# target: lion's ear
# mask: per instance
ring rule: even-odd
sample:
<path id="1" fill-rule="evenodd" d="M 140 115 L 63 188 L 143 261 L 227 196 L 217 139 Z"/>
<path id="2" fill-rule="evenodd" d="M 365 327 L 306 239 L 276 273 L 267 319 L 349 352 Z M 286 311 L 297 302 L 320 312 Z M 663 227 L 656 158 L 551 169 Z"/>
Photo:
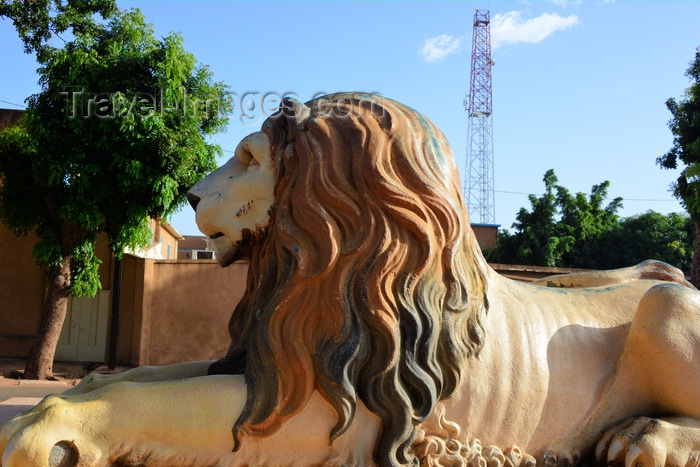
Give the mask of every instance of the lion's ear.
<path id="1" fill-rule="evenodd" d="M 279 110 L 280 115 L 284 115 L 287 119 L 288 131 L 288 141 L 292 141 L 295 139 L 296 135 L 302 124 L 310 114 L 310 109 L 302 102 L 290 97 L 285 97 L 280 105 Z"/>

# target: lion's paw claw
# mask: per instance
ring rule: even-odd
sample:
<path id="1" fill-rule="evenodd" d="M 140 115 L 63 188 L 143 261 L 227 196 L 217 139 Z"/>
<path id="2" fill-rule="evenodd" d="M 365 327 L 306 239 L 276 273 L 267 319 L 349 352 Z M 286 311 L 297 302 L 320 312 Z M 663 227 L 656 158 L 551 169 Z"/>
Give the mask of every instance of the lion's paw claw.
<path id="1" fill-rule="evenodd" d="M 598 464 L 613 467 L 636 467 L 685 466 L 694 453 L 695 447 L 700 440 L 700 426 L 697 420 L 682 417 L 665 419 L 656 419 L 645 417 L 629 420 L 606 431 L 596 445 L 595 454 Z"/>
<path id="2" fill-rule="evenodd" d="M 572 467 L 577 465 L 580 459 L 580 455 L 578 451 L 556 451 L 545 447 L 540 453 L 536 465 L 541 466 L 539 465 L 550 467 Z"/>

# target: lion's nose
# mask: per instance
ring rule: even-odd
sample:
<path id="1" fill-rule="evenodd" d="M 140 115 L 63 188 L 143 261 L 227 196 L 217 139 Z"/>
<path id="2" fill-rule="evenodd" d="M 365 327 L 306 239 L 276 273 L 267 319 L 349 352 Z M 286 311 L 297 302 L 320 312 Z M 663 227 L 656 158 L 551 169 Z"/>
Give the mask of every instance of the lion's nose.
<path id="1" fill-rule="evenodd" d="M 196 211 L 197 206 L 201 199 L 200 197 L 190 192 L 187 193 L 187 198 L 189 202 L 193 209 L 194 210 Z"/>

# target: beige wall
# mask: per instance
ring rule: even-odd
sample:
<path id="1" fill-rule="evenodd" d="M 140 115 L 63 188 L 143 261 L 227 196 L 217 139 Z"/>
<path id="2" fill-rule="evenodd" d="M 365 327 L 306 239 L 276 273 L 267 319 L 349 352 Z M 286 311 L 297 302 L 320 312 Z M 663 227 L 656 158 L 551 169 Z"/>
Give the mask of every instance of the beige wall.
<path id="1" fill-rule="evenodd" d="M 207 236 L 202 235 L 184 235 L 182 240 L 178 241 L 178 248 L 181 250 L 194 250 L 192 249 L 203 250 L 208 248 Z"/>
<path id="2" fill-rule="evenodd" d="M 238 263 L 222 269 L 215 261 L 191 260 L 167 261 L 137 258 L 129 255 L 124 260 L 121 304 L 119 314 L 119 333 L 117 349 L 117 363 L 124 365 L 152 365 L 221 358 L 229 347 L 228 322 L 234 308 L 244 291 L 247 268 L 246 263 Z"/>
<path id="3" fill-rule="evenodd" d="M 171 226 L 166 222 L 162 221 L 158 221 L 151 219 L 149 225 L 153 233 L 152 244 L 152 248 L 156 247 L 160 249 L 155 256 L 148 254 L 144 256 L 159 258 L 160 259 L 173 260 L 178 258 L 178 243 L 183 237 Z"/>
<path id="4" fill-rule="evenodd" d="M 26 357 L 39 327 L 42 314 L 46 289 L 46 268 L 37 266 L 31 252 L 38 239 L 31 231 L 26 237 L 17 237 L 10 231 L 0 224 L 0 357 L 15 358 Z M 103 290 L 110 290 L 112 281 L 113 259 L 107 243 L 100 237 L 97 242 L 96 255 L 102 262 L 99 268 L 101 286 Z"/>
<path id="5" fill-rule="evenodd" d="M 497 246 L 498 230 L 499 225 L 475 224 L 471 224 L 472 229 L 480 246 L 482 249 L 489 248 L 494 248 Z"/>
<path id="6" fill-rule="evenodd" d="M 247 268 L 246 264 L 235 264 L 226 269 L 222 268 L 214 261 L 186 261 L 148 260 L 126 255 L 123 264 L 119 321 L 117 337 L 117 363 L 128 365 L 159 364 L 192 360 L 212 359 L 222 357 L 229 345 L 228 322 L 234 307 L 244 290 Z M 23 358 L 27 356 L 41 320 L 46 287 L 45 269 L 37 266 L 30 252 L 38 238 L 31 233 L 26 237 L 17 237 L 0 224 L 0 358 Z M 102 289 L 111 291 L 113 287 L 114 259 L 105 241 L 99 238 L 96 253 L 102 262 L 99 269 Z M 163 229 L 163 237 L 177 241 L 176 237 Z"/>
<path id="7" fill-rule="evenodd" d="M 32 249 L 37 240 L 36 236 L 30 233 L 27 237 L 15 237 L 12 232 L 0 225 L 0 357 L 22 357 L 27 355 L 39 325 L 42 311 L 45 292 L 45 269 L 37 266 L 31 256 Z"/>
<path id="8" fill-rule="evenodd" d="M 587 271 L 586 269 L 549 267 L 518 265 L 511 265 L 494 263 L 490 263 L 490 265 L 496 272 L 505 277 L 523 282 L 532 282 L 549 276 Z"/>

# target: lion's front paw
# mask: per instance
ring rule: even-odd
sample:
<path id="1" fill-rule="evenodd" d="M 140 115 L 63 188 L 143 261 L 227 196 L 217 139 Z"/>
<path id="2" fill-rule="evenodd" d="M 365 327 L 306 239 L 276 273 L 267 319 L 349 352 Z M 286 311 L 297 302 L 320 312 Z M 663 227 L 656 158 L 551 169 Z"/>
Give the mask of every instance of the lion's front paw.
<path id="1" fill-rule="evenodd" d="M 84 404 L 73 404 L 58 396 L 49 396 L 33 409 L 10 420 L 0 431 L 0 448 L 2 452 L 1 467 L 97 467 L 106 464 L 103 447 L 88 440 L 99 425 L 99 409 L 95 407 L 84 407 Z M 98 417 L 85 417 L 86 410 L 95 409 L 95 413 Z"/>
<path id="2" fill-rule="evenodd" d="M 606 431 L 598 442 L 595 453 L 598 464 L 603 465 L 633 467 L 637 466 L 654 467 L 666 466 L 671 467 L 700 466 L 700 420 L 684 417 L 660 419 L 641 417 L 629 420 Z"/>
<path id="3" fill-rule="evenodd" d="M 74 467 L 90 465 L 90 463 L 80 462 L 81 455 L 77 447 L 70 441 L 65 440 L 57 442 L 53 445 L 48 453 L 42 451 L 39 457 L 33 452 L 21 448 L 15 449 L 13 445 L 10 445 L 3 456 L 3 460 L 2 465 L 9 467 L 27 467 L 31 466 L 50 467 Z"/>

